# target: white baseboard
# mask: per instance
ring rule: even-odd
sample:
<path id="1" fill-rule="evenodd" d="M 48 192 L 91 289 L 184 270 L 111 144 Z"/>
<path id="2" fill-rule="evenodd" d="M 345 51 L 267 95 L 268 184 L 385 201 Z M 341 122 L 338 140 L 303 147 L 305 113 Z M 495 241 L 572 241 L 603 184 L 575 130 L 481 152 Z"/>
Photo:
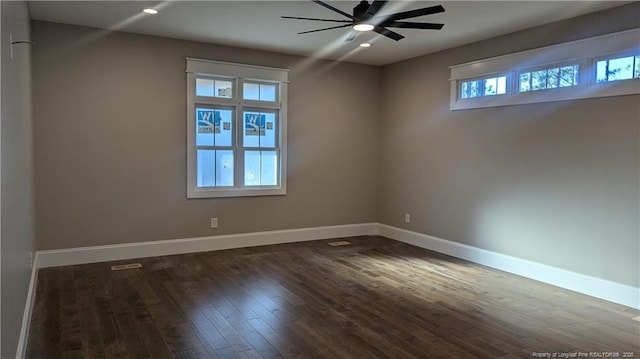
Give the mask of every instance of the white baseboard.
<path id="1" fill-rule="evenodd" d="M 459 258 L 549 284 L 637 309 L 640 309 L 640 288 L 630 286 L 602 279 L 581 274 L 562 269 L 486 250 L 411 231 L 378 223 L 376 233 L 385 237 Z"/>
<path id="2" fill-rule="evenodd" d="M 26 299 L 22 322 L 16 354 L 16 358 L 25 358 L 26 354 L 28 336 L 32 312 L 35 301 L 37 282 L 37 268 L 36 264 L 37 260 L 37 253 L 35 256 L 32 266 L 31 276 Z"/>
<path id="3" fill-rule="evenodd" d="M 45 250 L 37 252 L 36 263 L 38 268 L 72 265 L 158 256 L 201 252 L 266 245 L 365 235 L 372 235 L 376 233 L 376 223 L 364 223 L 362 224 L 355 224 L 272 231 L 190 238 L 110 245 L 74 248 L 57 250 Z"/>

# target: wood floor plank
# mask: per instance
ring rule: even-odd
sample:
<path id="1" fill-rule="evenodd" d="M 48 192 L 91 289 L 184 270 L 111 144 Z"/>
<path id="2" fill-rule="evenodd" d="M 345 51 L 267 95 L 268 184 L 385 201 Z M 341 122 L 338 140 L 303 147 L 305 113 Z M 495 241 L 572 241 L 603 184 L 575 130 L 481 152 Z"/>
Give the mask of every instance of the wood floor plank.
<path id="1" fill-rule="evenodd" d="M 381 237 L 366 236 L 347 238 L 351 245 L 334 247 L 327 244 L 335 239 L 138 259 L 143 268 L 112 272 L 109 266 L 133 261 L 120 261 L 43 269 L 39 271 L 26 358 L 196 358 L 531 358 L 533 353 L 619 353 L 628 352 L 640 358 L 640 322 L 630 319 L 640 315 L 640 311 L 603 301 Z"/>

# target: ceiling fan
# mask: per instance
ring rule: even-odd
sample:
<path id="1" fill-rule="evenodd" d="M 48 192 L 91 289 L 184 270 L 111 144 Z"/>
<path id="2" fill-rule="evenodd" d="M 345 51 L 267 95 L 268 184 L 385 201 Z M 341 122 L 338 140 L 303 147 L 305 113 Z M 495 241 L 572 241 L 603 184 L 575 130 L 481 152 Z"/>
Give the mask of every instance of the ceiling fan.
<path id="1" fill-rule="evenodd" d="M 446 10 L 440 5 L 386 15 L 376 15 L 388 1 L 372 1 L 371 5 L 367 1 L 363 0 L 353 9 L 353 16 L 324 2 L 317 0 L 310 0 L 316 3 L 348 18 L 350 20 L 342 20 L 284 16 L 281 18 L 292 19 L 319 21 L 339 23 L 345 24 L 336 26 L 313 30 L 300 32 L 297 34 L 304 34 L 340 28 L 351 27 L 357 31 L 372 31 L 397 41 L 402 40 L 404 36 L 388 29 L 389 28 L 398 28 L 421 29 L 440 30 L 445 24 L 408 22 L 397 20 L 402 20 L 422 16 L 444 12 Z"/>

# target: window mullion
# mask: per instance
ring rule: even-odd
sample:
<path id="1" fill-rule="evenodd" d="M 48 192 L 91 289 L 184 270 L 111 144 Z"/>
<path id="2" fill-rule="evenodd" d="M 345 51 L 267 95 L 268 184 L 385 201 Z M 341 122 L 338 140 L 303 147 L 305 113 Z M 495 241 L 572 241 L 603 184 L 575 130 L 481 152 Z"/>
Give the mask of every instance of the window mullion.
<path id="1" fill-rule="evenodd" d="M 235 173 L 235 180 L 237 184 L 236 186 L 240 188 L 244 188 L 245 166 L 244 160 L 245 152 L 243 140 L 243 135 L 245 130 L 244 125 L 243 114 L 244 110 L 241 102 L 237 107 L 236 118 L 236 152 L 236 162 L 237 170 Z"/>

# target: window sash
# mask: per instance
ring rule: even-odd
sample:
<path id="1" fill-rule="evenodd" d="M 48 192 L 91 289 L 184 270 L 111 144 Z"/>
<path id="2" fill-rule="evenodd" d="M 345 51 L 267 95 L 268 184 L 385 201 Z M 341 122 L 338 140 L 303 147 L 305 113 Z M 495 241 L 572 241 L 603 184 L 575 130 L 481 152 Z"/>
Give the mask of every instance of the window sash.
<path id="1" fill-rule="evenodd" d="M 638 51 L 628 52 L 623 52 L 594 58 L 594 69 L 593 80 L 598 84 L 603 84 L 621 81 L 635 80 L 640 79 L 640 48 Z M 616 73 L 611 73 L 616 70 L 609 70 L 612 61 L 621 60 L 629 57 L 632 62 L 629 70 L 630 74 L 629 78 L 616 78 L 610 79 L 610 77 L 616 76 Z M 601 77 L 599 64 L 605 61 L 605 71 L 604 78 Z"/>
<path id="2" fill-rule="evenodd" d="M 545 91 L 571 88 L 579 85 L 584 81 L 582 81 L 583 74 L 586 70 L 585 66 L 580 66 L 579 61 L 573 61 L 569 62 L 566 62 L 534 67 L 516 71 L 517 75 L 514 80 L 516 80 L 518 84 L 514 84 L 518 94 L 529 93 L 537 91 Z M 544 78 L 545 82 L 544 87 L 540 86 L 534 89 L 534 74 L 544 72 Z M 567 84 L 567 80 L 565 79 L 564 85 L 562 82 L 562 72 L 564 68 L 566 72 L 571 67 L 575 72 L 570 80 L 570 84 Z M 527 89 L 523 90 L 522 81 L 523 75 L 527 74 L 528 84 Z M 551 73 L 549 73 L 557 69 L 557 76 L 554 80 Z M 553 84 L 548 81 L 555 80 Z"/>
<path id="3" fill-rule="evenodd" d="M 459 99 L 464 100 L 493 96 L 499 96 L 507 94 L 507 85 L 506 74 L 499 74 L 497 75 L 493 75 L 470 79 L 460 80 Z M 495 93 L 487 93 L 488 88 L 487 83 L 491 81 L 495 81 L 495 84 L 489 86 L 496 86 Z M 475 83 L 475 94 L 471 94 L 473 89 Z M 501 87 L 503 91 L 500 91 Z"/>

